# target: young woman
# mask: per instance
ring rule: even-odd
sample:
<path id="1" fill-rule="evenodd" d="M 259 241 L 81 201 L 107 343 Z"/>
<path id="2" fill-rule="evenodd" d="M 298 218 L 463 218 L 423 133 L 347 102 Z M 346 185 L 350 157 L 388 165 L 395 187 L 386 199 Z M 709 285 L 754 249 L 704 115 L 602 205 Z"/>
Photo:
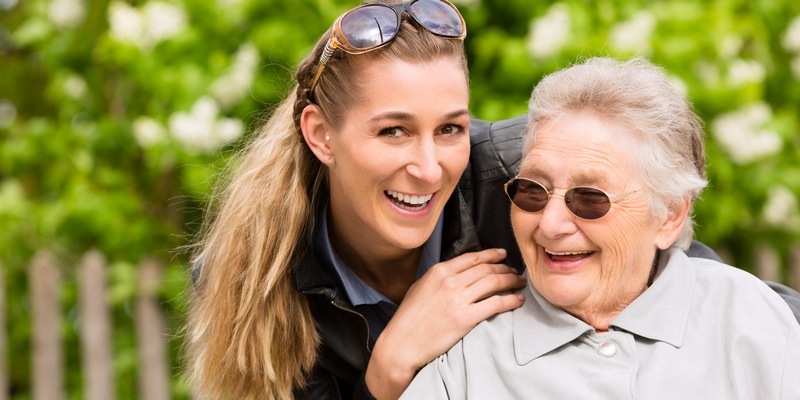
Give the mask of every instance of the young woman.
<path id="1" fill-rule="evenodd" d="M 241 155 L 241 160 L 218 198 L 218 211 L 209 224 L 196 256 L 203 269 L 198 274 L 188 330 L 191 378 L 201 396 L 243 399 L 266 398 L 306 398 L 397 397 L 424 364 L 443 353 L 482 319 L 523 304 L 521 296 L 506 291 L 525 285 L 514 269 L 502 264 L 506 251 L 488 248 L 501 237 L 504 248 L 514 243 L 506 218 L 475 223 L 474 212 L 488 208 L 485 186 L 499 187 L 510 172 L 497 170 L 497 155 L 490 167 L 477 150 L 470 159 L 467 69 L 463 48 L 466 26 L 457 8 L 445 0 L 420 0 L 407 3 L 361 5 L 341 16 L 297 69 L 295 88 Z M 483 242 L 477 233 L 494 238 Z"/>

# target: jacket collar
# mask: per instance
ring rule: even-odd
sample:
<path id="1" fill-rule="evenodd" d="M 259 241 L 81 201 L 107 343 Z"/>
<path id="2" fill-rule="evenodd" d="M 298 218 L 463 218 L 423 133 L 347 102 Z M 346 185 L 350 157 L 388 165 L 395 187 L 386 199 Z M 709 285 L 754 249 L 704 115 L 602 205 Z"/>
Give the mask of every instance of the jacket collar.
<path id="1" fill-rule="evenodd" d="M 475 225 L 469 212 L 469 208 L 458 186 L 446 204 L 444 210 L 444 226 L 442 234 L 441 260 L 447 260 L 468 251 L 476 251 L 481 249 Z M 312 231 L 306 233 L 306 239 L 298 243 L 293 258 L 291 271 L 295 288 L 300 292 L 309 294 L 320 293 L 328 293 L 331 297 L 337 292 L 340 285 L 333 273 L 326 270 L 319 262 L 314 254 L 312 243 Z M 328 201 L 328 195 L 319 195 L 316 208 Z"/>
<path id="2" fill-rule="evenodd" d="M 651 340 L 664 342 L 676 347 L 681 347 L 684 340 L 692 301 L 695 276 L 695 270 L 691 268 L 689 259 L 680 249 L 672 248 L 661 253 L 653 284 L 620 313 L 611 324 L 612 329 L 626 331 Z M 522 290 L 526 298 L 524 305 L 512 312 L 513 324 L 513 338 L 516 357 L 520 365 L 525 364 L 566 344 L 585 334 L 594 334 L 594 329 L 589 325 L 551 304 L 540 295 L 529 282 L 528 288 Z"/>

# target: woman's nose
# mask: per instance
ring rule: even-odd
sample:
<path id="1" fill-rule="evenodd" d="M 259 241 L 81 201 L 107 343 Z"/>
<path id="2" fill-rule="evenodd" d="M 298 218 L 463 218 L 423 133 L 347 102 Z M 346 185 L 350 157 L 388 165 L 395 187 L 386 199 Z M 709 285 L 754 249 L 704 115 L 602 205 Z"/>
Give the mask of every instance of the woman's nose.
<path id="1" fill-rule="evenodd" d="M 427 184 L 435 184 L 442 178 L 442 169 L 439 158 L 436 143 L 432 140 L 422 140 L 419 145 L 414 148 L 413 152 L 410 156 L 411 159 L 406 168 L 407 172 L 414 177 Z"/>

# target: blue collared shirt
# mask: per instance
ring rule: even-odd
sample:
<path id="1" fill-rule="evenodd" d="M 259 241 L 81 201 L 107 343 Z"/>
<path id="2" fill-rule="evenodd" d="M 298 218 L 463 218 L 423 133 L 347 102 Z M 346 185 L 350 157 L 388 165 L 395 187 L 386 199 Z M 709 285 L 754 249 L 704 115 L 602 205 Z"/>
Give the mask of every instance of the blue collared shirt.
<path id="1" fill-rule="evenodd" d="M 352 270 L 336 253 L 332 246 L 327 225 L 327 216 L 329 205 L 327 204 L 319 209 L 313 236 L 314 250 L 322 266 L 335 271 L 342 283 L 349 299 L 355 308 L 364 315 L 368 322 L 370 330 L 370 334 L 373 344 L 398 308 L 397 304 L 370 286 L 355 274 Z M 417 278 L 421 277 L 432 266 L 440 261 L 443 224 L 443 215 L 441 215 L 433 232 L 423 246 L 417 271 Z"/>

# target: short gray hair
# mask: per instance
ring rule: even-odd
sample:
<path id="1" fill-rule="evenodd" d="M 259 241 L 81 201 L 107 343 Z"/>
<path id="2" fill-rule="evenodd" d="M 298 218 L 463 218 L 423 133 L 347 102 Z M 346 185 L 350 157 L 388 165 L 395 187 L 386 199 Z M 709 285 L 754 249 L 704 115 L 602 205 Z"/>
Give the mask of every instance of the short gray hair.
<path id="1" fill-rule="evenodd" d="M 645 182 L 650 208 L 654 216 L 665 216 L 671 204 L 689 196 L 692 206 L 706 184 L 704 143 L 705 137 L 702 121 L 696 114 L 686 96 L 669 82 L 663 70 L 642 58 L 620 61 L 608 58 L 596 57 L 546 76 L 536 85 L 529 102 L 528 129 L 524 147 L 524 155 L 529 152 L 541 124 L 568 114 L 588 112 L 624 128 L 641 140 L 641 150 L 634 155 Z M 694 222 L 691 209 L 682 233 L 674 245 L 686 249 L 692 243 Z"/>

